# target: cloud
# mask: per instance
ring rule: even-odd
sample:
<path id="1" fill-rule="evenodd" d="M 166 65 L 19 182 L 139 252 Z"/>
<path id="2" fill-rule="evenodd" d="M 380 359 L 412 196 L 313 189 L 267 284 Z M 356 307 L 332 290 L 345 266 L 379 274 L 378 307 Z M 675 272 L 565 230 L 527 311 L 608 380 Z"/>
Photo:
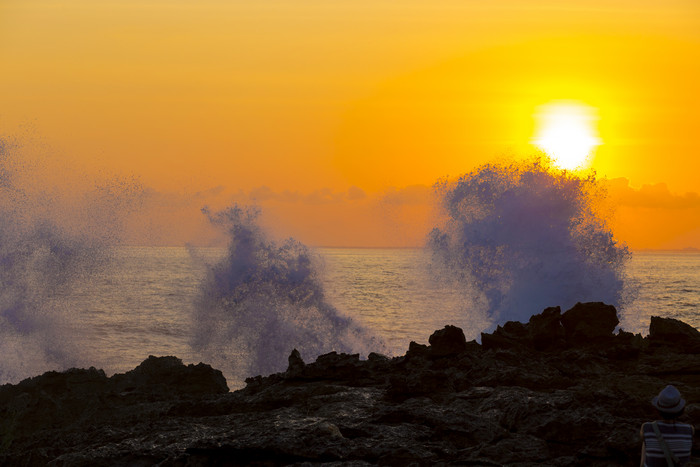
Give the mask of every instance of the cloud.
<path id="1" fill-rule="evenodd" d="M 330 212 L 335 212 L 342 219 L 343 215 L 357 217 L 359 212 L 368 212 L 369 206 L 377 201 L 376 195 L 370 196 L 357 186 L 351 186 L 346 190 L 334 190 L 328 187 L 306 192 L 274 189 L 264 185 L 246 191 L 228 189 L 222 185 L 195 192 L 177 191 L 159 191 L 149 187 L 143 188 L 139 209 L 129 215 L 125 237 L 128 244 L 176 245 L 189 244 L 200 246 L 224 246 L 227 239 L 211 226 L 201 212 L 202 207 L 218 210 L 236 203 L 247 205 L 256 205 L 262 208 L 264 218 L 273 223 L 277 220 L 285 219 L 281 233 L 286 229 L 292 230 L 299 224 L 317 225 L 316 231 L 323 232 L 331 228 L 327 224 Z M 350 223 L 359 227 L 362 222 Z M 352 230 L 348 225 L 345 230 Z M 318 243 L 325 242 L 319 238 Z M 341 225 L 336 218 L 335 223 Z"/>
<path id="2" fill-rule="evenodd" d="M 272 190 L 266 186 L 260 186 L 262 187 L 255 188 L 250 191 L 248 195 L 249 199 L 253 201 L 263 202 L 269 200 L 276 199 L 280 196 Z"/>
<path id="3" fill-rule="evenodd" d="M 240 201 L 264 204 L 267 202 L 294 203 L 309 205 L 319 205 L 363 202 L 378 202 L 383 205 L 401 206 L 418 205 L 424 205 L 433 201 L 434 193 L 431 186 L 417 184 L 400 188 L 390 187 L 382 192 L 368 194 L 362 189 L 356 186 L 351 186 L 345 191 L 335 191 L 330 188 L 326 187 L 305 193 L 288 190 L 277 192 L 266 186 L 257 187 L 251 190 L 246 194 L 241 192 Z"/>
<path id="4" fill-rule="evenodd" d="M 358 187 L 353 185 L 348 190 L 348 200 L 358 200 L 365 199 L 366 197 L 366 193 L 362 189 Z"/>
<path id="5" fill-rule="evenodd" d="M 619 206 L 656 209 L 693 209 L 700 208 L 700 194 L 693 192 L 687 192 L 682 195 L 671 193 L 666 183 L 648 184 L 643 185 L 638 190 L 629 185 L 629 180 L 625 178 L 616 178 L 608 181 L 608 186 L 610 194 L 616 201 Z"/>
<path id="6" fill-rule="evenodd" d="M 335 204 L 344 201 L 346 197 L 346 193 L 342 192 L 334 192 L 329 188 L 322 188 L 324 189 L 317 190 L 311 193 L 303 198 L 304 202 L 308 204 Z"/>
<path id="7" fill-rule="evenodd" d="M 244 201 L 263 204 L 271 201 L 283 203 L 298 203 L 310 205 L 337 204 L 349 201 L 358 201 L 366 199 L 367 195 L 361 188 L 354 186 L 349 187 L 347 191 L 334 191 L 333 189 L 326 187 L 306 193 L 286 190 L 277 192 L 266 186 L 262 186 L 250 190 L 247 195 L 243 195 Z"/>
<path id="8" fill-rule="evenodd" d="M 413 185 L 402 188 L 398 188 L 392 187 L 386 190 L 381 198 L 382 202 L 389 205 L 416 205 L 429 203 L 431 200 L 433 195 L 433 191 L 431 187 L 424 185 Z"/>

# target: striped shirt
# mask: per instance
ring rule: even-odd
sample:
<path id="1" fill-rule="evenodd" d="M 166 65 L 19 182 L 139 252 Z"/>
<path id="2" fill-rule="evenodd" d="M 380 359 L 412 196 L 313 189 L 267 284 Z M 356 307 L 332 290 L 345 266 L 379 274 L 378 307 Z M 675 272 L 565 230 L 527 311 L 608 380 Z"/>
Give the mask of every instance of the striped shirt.
<path id="1" fill-rule="evenodd" d="M 693 438 L 693 426 L 684 423 L 665 421 L 657 421 L 656 423 L 670 451 L 674 453 L 680 459 L 680 466 L 686 463 L 690 460 Z M 645 467 L 667 467 L 668 465 L 662 448 L 655 433 L 652 423 L 643 423 L 641 431 L 645 445 Z"/>

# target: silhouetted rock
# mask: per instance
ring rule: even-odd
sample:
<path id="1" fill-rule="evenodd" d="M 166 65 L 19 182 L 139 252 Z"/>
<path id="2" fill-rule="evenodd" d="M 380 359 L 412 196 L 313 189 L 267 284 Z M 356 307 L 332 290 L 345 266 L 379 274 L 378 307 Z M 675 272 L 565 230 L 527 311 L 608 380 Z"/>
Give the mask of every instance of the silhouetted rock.
<path id="1" fill-rule="evenodd" d="M 681 321 L 675 319 L 652 316 L 650 321 L 649 334 L 649 339 L 651 343 L 679 347 L 690 353 L 700 353 L 700 332 L 691 326 Z"/>
<path id="2" fill-rule="evenodd" d="M 546 308 L 542 313 L 534 315 L 528 320 L 528 330 L 531 343 L 534 348 L 538 350 L 543 350 L 562 347 L 565 336 L 565 331 L 561 321 L 561 310 L 559 306 Z"/>
<path id="3" fill-rule="evenodd" d="M 303 371 L 305 364 L 298 350 L 294 348 L 288 359 L 288 366 L 287 373 L 291 376 L 300 375 Z"/>
<path id="4" fill-rule="evenodd" d="M 429 357 L 430 353 L 430 349 L 428 346 L 411 341 L 409 344 L 409 348 L 407 351 L 405 356 L 406 360 L 417 359 L 422 360 Z"/>
<path id="5" fill-rule="evenodd" d="M 112 382 L 118 391 L 134 391 L 164 394 L 168 393 L 181 394 L 208 394 L 227 393 L 229 389 L 221 371 L 214 369 L 208 364 L 200 363 L 196 365 L 192 364 L 185 366 L 179 358 L 172 356 L 160 357 L 150 356 L 137 367 L 124 374 L 117 374 L 112 377 Z"/>
<path id="6" fill-rule="evenodd" d="M 429 338 L 429 342 L 431 347 L 431 355 L 434 357 L 454 356 L 466 350 L 467 346 L 465 337 L 462 329 L 451 325 L 447 325 L 443 329 L 435 331 Z"/>
<path id="7" fill-rule="evenodd" d="M 497 326 L 493 333 L 481 333 L 482 346 L 486 349 L 511 349 L 529 345 L 530 341 L 528 330 L 525 324 L 518 322 L 510 321 L 501 326 Z"/>
<path id="8" fill-rule="evenodd" d="M 572 308 L 564 313 L 561 318 L 561 322 L 563 326 L 568 340 L 580 343 L 611 337 L 615 328 L 619 323 L 616 311 L 614 306 L 605 304 L 601 302 L 579 303 Z"/>
<path id="9" fill-rule="evenodd" d="M 613 336 L 612 332 L 618 323 L 615 307 L 597 302 L 591 303 L 578 303 L 562 315 L 559 307 L 551 307 L 546 309 L 541 313 L 532 316 L 527 323 L 511 321 L 507 322 L 502 326 L 497 326 L 493 333 L 481 333 L 482 345 L 487 349 L 511 349 L 526 348 L 543 351 L 557 349 L 584 344 Z"/>
<path id="10" fill-rule="evenodd" d="M 406 355 L 392 358 L 373 353 L 364 361 L 357 356 L 330 352 L 306 364 L 296 350 L 291 351 L 287 372 L 248 378 L 244 389 L 229 393 L 221 373 L 204 364 L 184 366 L 176 357 L 150 357 L 134 370 L 107 378 L 100 369 L 53 372 L 0 388 L 0 465 L 151 465 L 174 466 L 226 465 L 412 465 L 457 465 L 582 466 L 639 465 L 640 440 L 638 434 L 641 423 L 655 417 L 650 398 L 671 381 L 689 401 L 684 419 L 700 428 L 700 353 L 689 352 L 700 340 L 700 333 L 680 321 L 653 317 L 648 338 L 622 331 L 612 334 L 617 323 L 614 308 L 598 303 L 583 303 L 562 314 L 558 307 L 548 308 L 525 323 L 509 322 L 482 336 L 482 345 L 466 341 L 460 329 L 449 325 L 431 335 L 428 346 L 411 342 Z"/>

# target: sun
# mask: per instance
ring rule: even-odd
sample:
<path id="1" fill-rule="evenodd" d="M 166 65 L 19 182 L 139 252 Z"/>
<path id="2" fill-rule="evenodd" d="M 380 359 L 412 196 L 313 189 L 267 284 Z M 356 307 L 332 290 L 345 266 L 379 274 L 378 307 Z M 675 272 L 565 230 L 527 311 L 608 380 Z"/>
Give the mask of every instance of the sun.
<path id="1" fill-rule="evenodd" d="M 537 124 L 536 135 L 531 142 L 547 153 L 558 167 L 568 170 L 585 169 L 590 165 L 590 159 L 594 148 L 602 143 L 597 134 L 595 124 L 597 120 L 595 109 L 579 102 L 573 101 L 555 101 L 538 108 L 535 114 Z"/>

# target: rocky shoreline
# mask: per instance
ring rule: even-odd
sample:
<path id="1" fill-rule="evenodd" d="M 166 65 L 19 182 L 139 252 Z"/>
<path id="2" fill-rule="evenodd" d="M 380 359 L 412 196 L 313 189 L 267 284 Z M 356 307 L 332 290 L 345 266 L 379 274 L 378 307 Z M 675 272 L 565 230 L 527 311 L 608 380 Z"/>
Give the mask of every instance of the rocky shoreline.
<path id="1" fill-rule="evenodd" d="M 431 335 L 428 346 L 412 343 L 404 356 L 390 358 L 371 353 L 366 361 L 355 355 L 328 353 L 307 364 L 293 350 L 287 372 L 246 379 L 246 388 L 230 393 L 221 372 L 203 364 L 185 366 L 177 357 L 150 357 L 132 371 L 107 378 L 103 371 L 92 368 L 48 373 L 0 388 L 0 465 L 112 466 L 117 465 L 204 466 L 273 465 L 521 465 L 582 466 L 639 465 L 640 443 L 638 432 L 641 424 L 656 417 L 649 399 L 667 384 L 675 384 L 689 402 L 684 419 L 700 430 L 700 331 L 677 320 L 653 317 L 648 337 L 613 331 L 619 322 L 614 307 L 600 303 L 582 303 L 563 313 L 559 308 L 548 308 L 525 323 L 509 322 L 489 334 L 482 334 L 481 344 L 466 341 L 460 329 L 449 325 Z M 700 457 L 700 445 L 694 445 L 694 456 Z"/>

